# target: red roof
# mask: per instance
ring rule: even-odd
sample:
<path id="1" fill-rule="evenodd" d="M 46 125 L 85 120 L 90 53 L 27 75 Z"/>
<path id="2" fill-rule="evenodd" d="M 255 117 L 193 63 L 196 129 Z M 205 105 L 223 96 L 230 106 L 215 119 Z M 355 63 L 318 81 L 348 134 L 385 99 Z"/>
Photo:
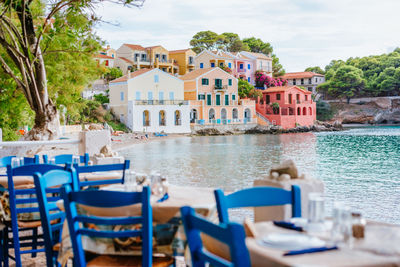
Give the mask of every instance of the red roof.
<path id="1" fill-rule="evenodd" d="M 128 63 L 132 64 L 134 63 L 130 60 L 124 57 L 120 57 L 118 58 Z"/>
<path id="2" fill-rule="evenodd" d="M 273 92 L 283 92 L 287 91 L 291 89 L 295 89 L 300 90 L 304 93 L 307 94 L 313 94 L 310 91 L 304 90 L 296 86 L 290 85 L 285 85 L 287 86 L 283 86 L 271 87 L 267 89 L 262 91 L 263 94 L 265 94 Z"/>
<path id="3" fill-rule="evenodd" d="M 188 49 L 174 50 L 168 52 L 171 53 L 179 53 L 186 52 L 192 49 L 188 48 Z"/>
<path id="4" fill-rule="evenodd" d="M 145 73 L 154 69 L 150 69 L 144 68 L 146 69 L 141 69 L 123 76 L 112 81 L 110 83 L 124 82 L 128 80 L 129 79 L 136 77 Z"/>
<path id="5" fill-rule="evenodd" d="M 129 48 L 133 50 L 138 50 L 145 51 L 145 48 L 140 45 L 130 44 L 123 44 L 123 45 L 128 47 Z"/>
<path id="6" fill-rule="evenodd" d="M 95 58 L 112 59 L 113 59 L 115 58 L 105 55 L 101 54 L 97 54 L 96 56 L 95 54 Z"/>
<path id="7" fill-rule="evenodd" d="M 281 76 L 281 78 L 286 79 L 294 79 L 307 78 L 311 78 L 315 76 L 319 76 L 323 77 L 324 75 L 312 72 L 295 72 L 291 73 L 286 73 L 285 75 Z"/>

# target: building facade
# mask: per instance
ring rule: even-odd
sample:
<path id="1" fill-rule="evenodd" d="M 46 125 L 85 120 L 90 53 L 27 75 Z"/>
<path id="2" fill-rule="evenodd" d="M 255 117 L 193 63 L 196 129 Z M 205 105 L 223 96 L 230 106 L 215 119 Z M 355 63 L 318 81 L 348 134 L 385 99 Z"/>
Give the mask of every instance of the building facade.
<path id="1" fill-rule="evenodd" d="M 213 68 L 204 68 L 195 70 L 180 77 L 184 82 L 184 99 L 190 101 L 190 123 L 203 125 L 208 124 L 233 124 L 256 123 L 255 104 L 254 100 L 246 99 L 239 99 L 238 90 L 238 79 L 218 67 Z"/>
<path id="2" fill-rule="evenodd" d="M 169 52 L 168 50 L 161 46 L 144 47 L 140 45 L 130 44 L 123 44 L 116 52 L 116 57 L 115 66 L 121 69 L 124 74 L 145 68 L 158 68 L 166 72 L 173 74 L 178 74 L 179 68 L 178 64 L 174 60 L 170 59 Z"/>
<path id="3" fill-rule="evenodd" d="M 190 133 L 190 110 L 188 101 L 184 101 L 184 85 L 183 81 L 157 68 L 149 69 L 144 68 L 128 74 L 110 82 L 110 107 L 112 111 L 127 127 L 136 132 L 154 132 L 177 133 Z"/>
<path id="4" fill-rule="evenodd" d="M 263 94 L 262 98 L 258 98 L 256 101 L 256 109 L 258 114 L 268 120 L 272 124 L 282 126 L 284 129 L 293 128 L 297 126 L 309 126 L 313 125 L 316 119 L 316 104 L 311 97 L 312 93 L 310 91 L 304 90 L 296 86 L 289 86 L 273 87 L 261 91 Z"/>
<path id="5" fill-rule="evenodd" d="M 272 58 L 266 55 L 260 53 L 242 52 L 235 53 L 235 54 L 219 50 L 217 51 L 204 50 L 195 57 L 195 63 L 196 69 L 219 67 L 228 67 L 234 77 L 245 80 L 254 85 L 255 83 L 255 74 L 258 70 L 262 71 L 268 75 L 272 77 Z"/>
<path id="6" fill-rule="evenodd" d="M 324 75 L 312 72 L 294 72 L 290 73 L 286 73 L 286 74 L 282 76 L 282 78 L 287 80 L 289 85 L 300 86 L 302 86 L 312 93 L 317 96 L 318 93 L 316 89 L 318 85 L 325 82 L 325 77 Z"/>
<path id="7" fill-rule="evenodd" d="M 183 75 L 194 70 L 195 66 L 194 59 L 196 57 L 196 53 L 193 50 L 189 49 L 181 49 L 183 50 L 179 50 L 169 51 L 169 55 L 170 59 L 177 63 L 179 67 L 178 75 Z"/>

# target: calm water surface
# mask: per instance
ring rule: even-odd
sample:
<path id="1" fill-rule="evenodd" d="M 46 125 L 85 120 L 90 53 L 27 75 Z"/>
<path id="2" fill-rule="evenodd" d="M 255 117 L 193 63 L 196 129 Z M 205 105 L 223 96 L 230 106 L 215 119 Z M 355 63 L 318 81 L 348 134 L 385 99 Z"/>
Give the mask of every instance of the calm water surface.
<path id="1" fill-rule="evenodd" d="M 327 212 L 329 216 L 333 200 L 344 201 L 354 209 L 361 211 L 368 218 L 393 223 L 400 224 L 400 127 L 370 127 L 353 129 L 341 132 L 286 134 L 280 135 L 248 135 L 205 137 L 186 137 L 156 141 L 145 144 L 138 144 L 120 153 L 131 160 L 135 171 L 151 172 L 153 170 L 166 174 L 172 184 L 219 188 L 230 191 L 253 186 L 252 181 L 269 173 L 270 166 L 286 159 L 293 159 L 296 163 L 300 172 L 312 177 L 322 179 L 325 183 Z"/>

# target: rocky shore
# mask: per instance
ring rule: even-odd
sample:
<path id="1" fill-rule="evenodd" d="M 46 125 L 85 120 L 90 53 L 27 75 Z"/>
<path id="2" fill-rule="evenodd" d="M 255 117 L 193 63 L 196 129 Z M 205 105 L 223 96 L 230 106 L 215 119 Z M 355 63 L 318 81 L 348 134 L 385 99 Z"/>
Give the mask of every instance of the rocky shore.
<path id="1" fill-rule="evenodd" d="M 314 125 L 310 126 L 299 126 L 294 128 L 288 129 L 284 129 L 279 126 L 266 126 L 258 125 L 252 128 L 243 131 L 233 130 L 224 130 L 213 128 L 209 128 L 196 131 L 193 135 L 208 136 L 224 135 L 243 134 L 275 134 L 294 133 L 315 132 L 338 131 L 344 130 L 342 124 L 339 122 L 330 123 L 317 121 Z"/>

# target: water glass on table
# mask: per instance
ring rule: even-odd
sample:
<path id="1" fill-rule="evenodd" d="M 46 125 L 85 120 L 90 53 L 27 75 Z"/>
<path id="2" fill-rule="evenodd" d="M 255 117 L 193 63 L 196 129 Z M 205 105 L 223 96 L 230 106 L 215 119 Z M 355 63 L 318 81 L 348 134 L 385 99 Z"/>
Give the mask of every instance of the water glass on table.
<path id="1" fill-rule="evenodd" d="M 73 167 L 75 165 L 79 165 L 80 161 L 80 156 L 74 155 L 73 154 L 72 161 Z"/>
<path id="2" fill-rule="evenodd" d="M 333 222 L 331 232 L 331 240 L 336 243 L 339 242 L 349 243 L 351 241 L 352 233 L 352 220 L 351 209 L 342 202 L 336 202 L 334 203 L 333 212 Z"/>
<path id="3" fill-rule="evenodd" d="M 54 165 L 56 165 L 56 161 L 55 158 L 51 158 L 50 160 L 49 158 L 49 164 Z"/>
<path id="4" fill-rule="evenodd" d="M 136 174 L 134 171 L 130 170 L 129 169 L 126 173 L 124 181 L 124 187 L 125 191 L 130 192 L 132 192 L 137 191 Z"/>
<path id="5" fill-rule="evenodd" d="M 166 193 L 163 191 L 165 191 L 164 187 L 162 183 L 162 179 L 161 174 L 157 173 L 152 173 L 151 176 L 151 188 L 152 194 L 156 195 L 157 196 L 162 196 Z"/>
<path id="6" fill-rule="evenodd" d="M 21 166 L 20 158 L 18 157 L 13 157 L 11 160 L 11 167 L 14 168 Z"/>
<path id="7" fill-rule="evenodd" d="M 321 231 L 325 230 L 324 222 L 325 218 L 325 214 L 324 209 L 325 202 L 324 195 L 321 193 L 313 192 L 308 195 L 308 227 L 307 227 L 309 231 Z"/>

